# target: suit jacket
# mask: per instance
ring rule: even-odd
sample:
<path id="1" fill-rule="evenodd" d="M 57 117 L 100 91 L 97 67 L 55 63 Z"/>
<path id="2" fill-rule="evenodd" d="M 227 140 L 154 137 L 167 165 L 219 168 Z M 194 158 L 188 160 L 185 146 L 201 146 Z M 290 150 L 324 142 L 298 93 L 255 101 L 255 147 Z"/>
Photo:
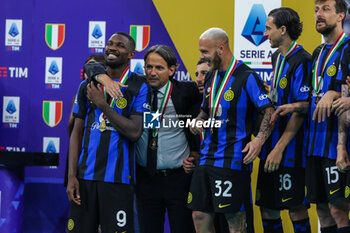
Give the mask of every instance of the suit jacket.
<path id="1" fill-rule="evenodd" d="M 202 99 L 202 97 L 198 90 L 196 83 L 192 81 L 188 82 L 179 81 L 171 78 L 171 82 L 173 85 L 173 90 L 172 88 L 171 98 L 175 108 L 177 115 L 187 115 L 191 117 L 181 117 L 178 119 L 186 121 L 188 119 L 196 118 L 199 112 Z M 195 135 L 190 132 L 189 128 L 185 128 L 185 132 L 186 138 L 190 148 L 190 151 L 199 151 L 200 147 L 200 135 Z"/>

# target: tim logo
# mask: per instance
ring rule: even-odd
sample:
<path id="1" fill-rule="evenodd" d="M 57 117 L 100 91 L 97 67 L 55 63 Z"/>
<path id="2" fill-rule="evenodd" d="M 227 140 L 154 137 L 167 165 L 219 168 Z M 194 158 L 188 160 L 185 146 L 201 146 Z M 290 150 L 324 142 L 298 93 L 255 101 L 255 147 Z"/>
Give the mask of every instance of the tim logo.
<path id="1" fill-rule="evenodd" d="M 267 17 L 266 13 L 262 4 L 253 4 L 252 8 L 250 12 L 242 33 L 242 36 L 246 38 L 248 40 L 255 45 L 258 46 L 267 40 L 267 39 L 268 38 L 263 36 L 265 29 L 265 25 L 267 18 Z"/>
<path id="2" fill-rule="evenodd" d="M 20 78 L 28 78 L 28 68 L 26 67 L 0 67 L 0 77 Z"/>
<path id="3" fill-rule="evenodd" d="M 144 128 L 147 129 L 159 129 L 160 127 L 160 118 L 161 114 L 157 111 L 158 112 L 144 112 Z"/>

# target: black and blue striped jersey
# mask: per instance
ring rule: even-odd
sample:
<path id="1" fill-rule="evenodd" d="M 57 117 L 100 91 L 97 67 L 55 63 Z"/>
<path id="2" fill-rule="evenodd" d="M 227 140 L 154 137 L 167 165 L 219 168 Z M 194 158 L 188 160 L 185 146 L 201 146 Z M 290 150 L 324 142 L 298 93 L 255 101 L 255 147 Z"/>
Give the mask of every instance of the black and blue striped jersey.
<path id="1" fill-rule="evenodd" d="M 213 132 L 209 129 L 205 130 L 205 137 L 202 143 L 200 153 L 200 160 L 199 165 L 206 165 L 216 167 L 227 168 L 235 170 L 242 170 L 251 171 L 251 166 L 243 164 L 243 159 L 245 155 L 242 151 L 251 138 L 256 118 L 258 112 L 272 106 L 271 102 L 258 75 L 246 65 L 239 61 L 238 65 L 229 79 L 227 84 L 224 90 L 217 115 L 214 119 L 222 121 L 221 128 L 213 128 Z M 204 100 L 200 109 L 209 115 L 209 95 L 214 72 L 209 72 L 207 78 L 205 87 Z M 215 89 L 217 90 L 226 72 L 218 72 L 218 76 L 219 80 Z"/>
<path id="2" fill-rule="evenodd" d="M 308 145 L 307 156 L 315 156 L 333 159 L 337 158 L 338 128 L 338 118 L 332 112 L 330 117 L 326 117 L 326 121 L 318 123 L 312 119 L 313 114 L 320 96 L 323 96 L 327 91 L 332 90 L 340 92 L 341 90 L 341 83 L 343 83 L 347 75 L 344 72 L 349 69 L 350 55 L 350 37 L 348 36 L 342 44 L 338 48 L 331 57 L 322 76 L 323 78 L 323 84 L 319 96 L 312 90 L 308 118 L 309 128 L 308 137 Z M 326 45 L 322 51 L 319 67 L 321 68 L 325 62 L 327 56 L 333 45 Z M 313 68 L 315 63 L 323 45 L 321 45 L 313 52 Z"/>
<path id="3" fill-rule="evenodd" d="M 103 117 L 102 111 L 88 101 L 86 90 L 87 81 L 83 81 L 79 88 L 73 111 L 74 116 L 85 120 L 85 124 L 84 133 L 80 157 L 78 162 L 77 177 L 81 179 L 99 181 L 130 184 L 134 182 L 135 158 L 135 144 L 128 139 L 119 134 L 107 119 Z M 150 96 L 150 88 L 145 82 L 143 77 L 131 72 L 125 84 L 129 86 L 126 88 L 122 88 L 123 98 L 116 100 L 113 109 L 119 114 L 126 117 L 133 115 L 143 114 L 143 112 L 148 111 Z M 106 124 L 104 130 L 100 130 L 102 122 Z M 111 101 L 109 95 L 107 101 Z"/>
<path id="4" fill-rule="evenodd" d="M 302 101 L 308 101 L 309 93 L 311 89 L 309 86 L 309 81 L 311 78 L 311 66 L 312 58 L 310 54 L 304 50 L 300 45 L 286 58 L 283 69 L 281 72 L 280 80 L 277 86 L 277 96 L 275 106 L 277 107 L 286 104 Z M 281 163 L 282 166 L 289 167 L 305 167 L 305 161 L 307 128 L 306 119 L 301 127 L 300 127 L 295 136 L 290 142 L 284 151 Z M 262 149 L 260 157 L 261 160 L 266 160 L 267 155 L 271 152 L 283 134 L 290 119 L 291 115 L 281 116 L 277 121 L 271 135 L 265 143 Z M 272 57 L 273 70 L 275 70 L 276 60 L 277 60 L 279 51 L 276 51 Z M 282 60 L 284 56 L 280 56 L 280 60 Z"/>

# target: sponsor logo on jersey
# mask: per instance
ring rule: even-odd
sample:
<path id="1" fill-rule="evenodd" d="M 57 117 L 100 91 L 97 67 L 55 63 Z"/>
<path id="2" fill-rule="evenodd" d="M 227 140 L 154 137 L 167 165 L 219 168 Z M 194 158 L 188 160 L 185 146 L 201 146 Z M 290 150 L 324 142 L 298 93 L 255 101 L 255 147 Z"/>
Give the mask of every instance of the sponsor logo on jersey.
<path id="1" fill-rule="evenodd" d="M 284 203 L 292 199 L 293 198 L 282 198 L 282 203 Z"/>
<path id="2" fill-rule="evenodd" d="M 220 208 L 224 208 L 230 206 L 232 204 L 221 204 L 221 203 L 217 206 Z"/>
<path id="3" fill-rule="evenodd" d="M 339 187 L 338 189 L 332 190 L 329 191 L 329 194 L 332 195 L 341 189 Z"/>

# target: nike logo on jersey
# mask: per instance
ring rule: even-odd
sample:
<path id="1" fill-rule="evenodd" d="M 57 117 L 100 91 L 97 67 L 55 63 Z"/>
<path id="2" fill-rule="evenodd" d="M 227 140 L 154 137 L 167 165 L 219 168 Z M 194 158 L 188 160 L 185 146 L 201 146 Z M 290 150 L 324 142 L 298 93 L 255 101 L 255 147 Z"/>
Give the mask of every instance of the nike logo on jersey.
<path id="1" fill-rule="evenodd" d="M 282 203 L 286 202 L 292 199 L 293 198 L 285 198 L 287 199 L 282 198 Z"/>
<path id="2" fill-rule="evenodd" d="M 222 205 L 221 203 L 217 206 L 220 208 L 224 208 L 230 206 L 232 204 L 226 204 Z"/>
<path id="3" fill-rule="evenodd" d="M 340 190 L 340 188 L 339 188 L 335 190 L 331 190 L 329 191 L 330 195 L 332 195 L 336 192 Z"/>

